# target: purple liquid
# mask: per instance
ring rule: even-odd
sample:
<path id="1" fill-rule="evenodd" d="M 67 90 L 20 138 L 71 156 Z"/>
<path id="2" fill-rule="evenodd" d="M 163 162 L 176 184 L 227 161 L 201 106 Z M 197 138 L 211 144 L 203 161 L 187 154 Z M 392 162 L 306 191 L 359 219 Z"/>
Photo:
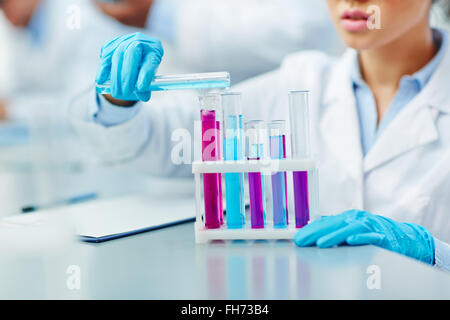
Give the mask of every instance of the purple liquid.
<path id="1" fill-rule="evenodd" d="M 273 220 L 275 228 L 283 228 L 287 226 L 287 211 L 286 198 L 287 200 L 286 191 L 285 172 L 278 172 L 272 174 L 271 178 L 272 182 L 272 189 L 273 211 Z M 283 141 L 282 136 L 270 136 L 269 140 L 270 142 L 270 155 L 272 159 L 283 159 L 284 155 L 283 145 Z"/>
<path id="2" fill-rule="evenodd" d="M 308 224 L 310 216 L 309 211 L 308 185 L 308 179 L 307 172 L 293 172 L 294 193 L 295 215 L 295 222 L 297 228 L 301 228 Z"/>
<path id="3" fill-rule="evenodd" d="M 256 299 L 264 299 L 266 296 L 267 279 L 266 281 L 267 273 L 267 257 L 262 255 L 252 256 L 251 268 L 252 284 L 253 290 L 252 288 L 253 298 Z"/>
<path id="4" fill-rule="evenodd" d="M 221 174 L 211 173 L 203 174 L 205 213 L 205 227 L 208 229 L 215 229 L 220 228 L 221 222 L 221 218 L 223 214 L 221 187 Z M 215 111 L 201 110 L 202 134 L 202 161 L 215 161 L 219 159 L 220 153 L 218 145 L 220 135 L 217 126 L 215 114 Z"/>
<path id="5" fill-rule="evenodd" d="M 261 173 L 248 173 L 249 181 L 250 206 L 251 216 L 251 224 L 252 228 L 257 229 L 264 228 L 264 208 L 262 190 L 262 178 Z"/>

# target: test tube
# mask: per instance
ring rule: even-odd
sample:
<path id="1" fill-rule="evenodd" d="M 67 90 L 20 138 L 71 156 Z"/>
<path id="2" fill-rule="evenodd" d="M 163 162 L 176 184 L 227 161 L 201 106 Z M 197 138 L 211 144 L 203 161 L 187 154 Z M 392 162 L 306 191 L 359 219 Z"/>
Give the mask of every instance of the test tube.
<path id="1" fill-rule="evenodd" d="M 243 160 L 244 156 L 243 146 L 242 109 L 242 97 L 240 93 L 227 92 L 221 95 L 223 115 L 224 147 L 224 161 L 234 161 Z M 227 227 L 231 229 L 237 229 L 242 228 L 245 223 L 245 209 L 244 186 L 244 173 L 225 173 L 226 202 L 227 222 Z"/>
<path id="2" fill-rule="evenodd" d="M 275 228 L 283 228 L 287 227 L 287 200 L 286 177 L 285 172 L 276 172 L 271 175 L 272 189 L 273 217 L 273 223 Z M 269 123 L 268 126 L 269 136 L 270 158 L 273 159 L 283 159 L 285 156 L 285 133 L 286 125 L 284 120 L 277 120 Z"/>
<path id="3" fill-rule="evenodd" d="M 220 145 L 220 122 L 221 118 L 220 103 L 220 95 L 207 95 L 200 97 L 201 112 L 200 110 L 202 133 L 202 161 L 219 161 L 221 156 Z M 223 222 L 222 187 L 221 173 L 204 173 L 203 178 L 205 213 L 205 227 L 208 229 L 215 229 L 219 228 Z"/>
<path id="4" fill-rule="evenodd" d="M 290 124 L 291 128 L 292 154 L 293 158 L 306 158 L 310 157 L 310 137 L 309 114 L 309 91 L 293 91 L 289 93 Z M 293 172 L 294 195 L 295 217 L 296 228 L 301 228 L 307 224 L 310 218 L 308 188 L 308 173 L 304 171 Z"/>
<path id="5" fill-rule="evenodd" d="M 212 73 L 182 74 L 178 75 L 156 75 L 148 88 L 152 91 L 177 90 L 190 89 L 202 89 L 225 88 L 230 87 L 231 80 L 229 72 L 214 72 Z M 101 84 L 96 84 L 96 91 L 100 94 L 111 94 L 111 81 L 109 80 Z"/>
<path id="6" fill-rule="evenodd" d="M 286 132 L 284 132 L 282 136 L 283 144 L 283 149 L 284 153 L 283 154 L 283 158 L 286 159 L 287 157 L 286 140 Z M 288 203 L 288 199 L 287 194 L 288 194 L 287 189 L 288 191 L 287 184 L 287 172 L 284 172 L 285 180 L 286 198 L 286 204 Z M 287 226 L 289 223 L 289 219 L 288 208 L 287 206 L 286 220 Z"/>
<path id="7" fill-rule="evenodd" d="M 264 228 L 265 224 L 266 207 L 265 202 L 265 191 L 264 177 L 261 172 L 248 172 L 249 186 L 250 205 L 251 219 L 251 227 L 255 229 Z M 264 158 L 267 151 L 267 128 L 262 120 L 256 120 L 245 123 L 246 141 L 247 160 L 260 160 Z"/>

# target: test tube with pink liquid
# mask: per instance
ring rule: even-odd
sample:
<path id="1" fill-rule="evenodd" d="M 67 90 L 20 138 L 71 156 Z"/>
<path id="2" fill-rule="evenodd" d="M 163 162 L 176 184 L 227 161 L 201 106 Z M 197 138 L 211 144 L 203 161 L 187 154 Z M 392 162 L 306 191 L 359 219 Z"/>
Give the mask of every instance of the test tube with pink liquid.
<path id="1" fill-rule="evenodd" d="M 216 94 L 200 96 L 200 103 L 201 109 L 200 113 L 202 133 L 202 161 L 218 161 L 222 159 L 221 144 L 221 130 L 220 126 L 222 114 L 220 104 L 220 95 Z M 205 173 L 203 176 L 203 184 L 205 211 L 204 219 L 206 229 L 215 229 L 220 228 L 223 223 L 222 181 L 221 173 Z"/>

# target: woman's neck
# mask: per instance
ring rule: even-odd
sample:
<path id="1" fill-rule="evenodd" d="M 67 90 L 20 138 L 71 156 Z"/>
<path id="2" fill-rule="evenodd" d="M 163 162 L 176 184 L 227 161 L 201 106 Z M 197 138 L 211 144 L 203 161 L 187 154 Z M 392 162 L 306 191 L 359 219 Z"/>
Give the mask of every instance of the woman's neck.
<path id="1" fill-rule="evenodd" d="M 363 78 L 369 86 L 388 85 L 398 86 L 401 77 L 405 75 L 411 75 L 423 68 L 437 53 L 437 48 L 434 42 L 432 31 L 429 27 L 423 28 L 423 27 L 418 30 L 411 30 L 410 34 L 405 36 L 400 40 L 395 41 L 379 48 L 361 51 L 359 55 L 361 71 Z"/>
<path id="2" fill-rule="evenodd" d="M 405 75 L 411 75 L 423 68 L 436 54 L 438 50 L 434 42 L 433 33 L 427 21 L 411 30 L 401 38 L 378 48 L 360 51 L 359 56 L 362 77 L 371 89 L 376 101 L 379 121 L 381 120 L 389 107 L 398 89 L 401 78 Z"/>

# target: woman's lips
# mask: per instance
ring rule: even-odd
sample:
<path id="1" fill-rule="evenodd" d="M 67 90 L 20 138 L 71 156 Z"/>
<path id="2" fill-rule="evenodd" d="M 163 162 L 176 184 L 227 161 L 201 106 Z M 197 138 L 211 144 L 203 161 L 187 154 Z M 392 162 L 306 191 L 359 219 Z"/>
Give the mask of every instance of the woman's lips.
<path id="1" fill-rule="evenodd" d="M 367 28 L 367 23 L 370 16 L 370 15 L 360 10 L 346 10 L 341 16 L 341 23 L 345 30 L 352 32 L 360 31 L 368 29 Z"/>

